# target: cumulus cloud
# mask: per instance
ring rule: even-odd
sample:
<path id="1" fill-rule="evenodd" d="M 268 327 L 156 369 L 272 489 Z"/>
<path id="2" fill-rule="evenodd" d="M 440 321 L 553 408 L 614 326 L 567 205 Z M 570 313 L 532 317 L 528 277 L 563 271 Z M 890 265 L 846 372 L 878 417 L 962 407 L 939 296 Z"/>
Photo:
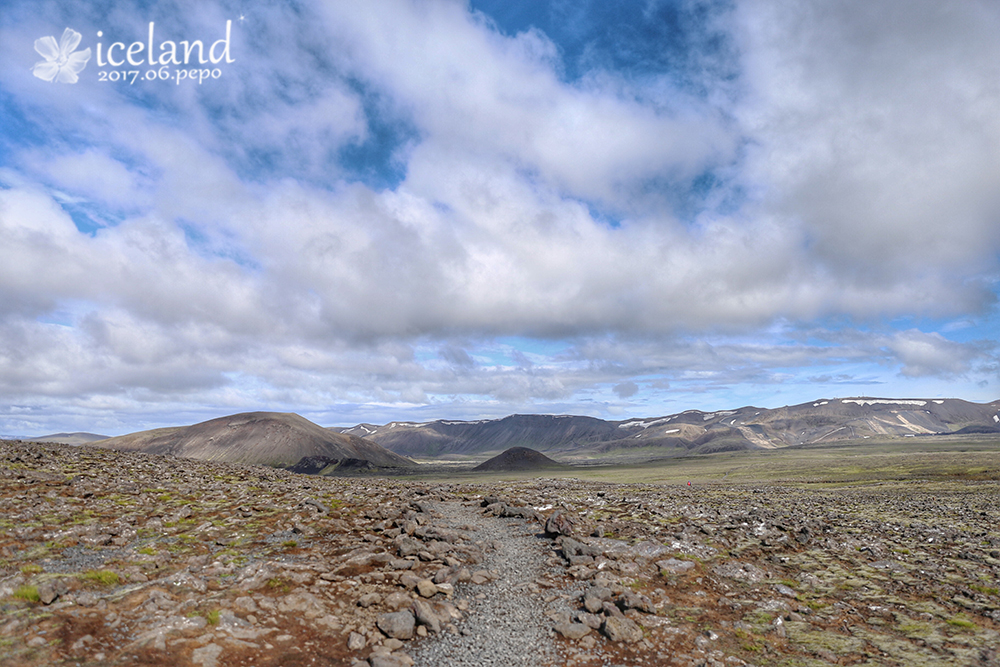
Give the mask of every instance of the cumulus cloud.
<path id="1" fill-rule="evenodd" d="M 994 84 L 1000 74 L 1000 47 L 994 37 L 1000 25 L 1000 13 L 992 2 L 971 2 L 957 8 L 928 0 L 901 5 L 891 2 L 826 2 L 800 3 L 768 0 L 738 4 L 735 17 L 744 65 L 746 98 L 734 109 L 751 140 L 745 174 L 763 208 L 802 228 L 816 261 L 823 264 L 833 280 L 869 289 L 912 280 L 926 281 L 940 303 L 960 299 L 964 308 L 972 305 L 983 286 L 967 279 L 993 265 L 1000 234 L 997 226 L 1000 128 L 987 110 L 1000 104 L 1000 92 Z"/>
<path id="2" fill-rule="evenodd" d="M 972 346 L 956 343 L 948 340 L 938 333 L 926 333 L 916 330 L 908 330 L 894 335 L 885 347 L 903 364 L 899 372 L 906 377 L 938 376 L 947 378 L 962 375 L 971 370 L 974 361 L 981 359 L 983 355 L 982 350 Z"/>
<path id="3" fill-rule="evenodd" d="M 133 400 L 221 404 L 443 406 L 460 413 L 576 404 L 597 413 L 626 398 L 637 402 L 695 390 L 880 381 L 886 367 L 906 378 L 976 378 L 990 367 L 990 344 L 953 341 L 946 318 L 979 321 L 991 313 L 1000 244 L 999 90 L 1000 12 L 993 3 L 794 2 L 754 0 L 718 10 L 711 23 L 732 42 L 729 68 L 708 68 L 696 86 L 679 87 L 670 76 L 636 76 L 603 63 L 578 78 L 564 77 L 561 46 L 538 28 L 507 32 L 461 3 L 386 1 L 257 7 L 234 30 L 235 64 L 209 86 L 124 88 L 82 83 L 58 95 L 10 64 L 32 50 L 22 33 L 51 34 L 23 11 L 0 18 L 0 81 L 19 113 L 16 128 L 0 135 L 9 154 L 0 165 L 0 373 L 3 395 L 26 404 L 51 396 Z M 224 7 L 209 3 L 192 13 L 164 2 L 156 8 L 162 34 L 215 34 L 228 18 Z M 146 20 L 134 5 L 118 5 L 97 26 L 87 13 L 59 15 L 86 35 L 141 33 Z M 944 318 L 940 333 L 915 329 L 893 333 L 886 323 L 899 316 Z M 525 341 L 555 342 L 555 350 L 535 353 Z M 847 323 L 833 332 L 813 324 L 831 318 Z M 517 337 L 523 349 L 501 349 L 504 338 Z M 781 328 L 786 321 L 819 338 Z"/>
<path id="4" fill-rule="evenodd" d="M 612 388 L 615 394 L 617 394 L 621 399 L 629 398 L 636 395 L 639 391 L 639 387 L 635 382 L 627 381 L 616 385 Z"/>

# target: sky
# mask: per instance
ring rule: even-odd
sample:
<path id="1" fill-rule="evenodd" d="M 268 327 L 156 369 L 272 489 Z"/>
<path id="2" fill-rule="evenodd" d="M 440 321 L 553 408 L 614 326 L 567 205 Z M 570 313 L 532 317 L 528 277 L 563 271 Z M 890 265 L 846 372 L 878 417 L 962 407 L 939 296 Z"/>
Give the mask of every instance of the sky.
<path id="1" fill-rule="evenodd" d="M 613 420 L 751 405 L 773 407 L 844 396 L 1000 398 L 1000 38 L 1000 4 L 992 0 L 764 0 L 645 2 L 328 0 L 180 1 L 0 0 L 0 435 L 33 435 L 78 430 L 113 435 L 255 410 L 294 411 L 324 426 L 409 420 L 494 418 L 516 413 L 580 414 Z"/>

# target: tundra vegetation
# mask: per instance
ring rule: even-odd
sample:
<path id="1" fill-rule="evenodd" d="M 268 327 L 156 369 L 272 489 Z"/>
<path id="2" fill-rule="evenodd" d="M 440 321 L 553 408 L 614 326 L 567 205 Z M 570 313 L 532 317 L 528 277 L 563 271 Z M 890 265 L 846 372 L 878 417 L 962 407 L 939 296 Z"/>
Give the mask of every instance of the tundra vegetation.
<path id="1" fill-rule="evenodd" d="M 1000 642 L 1000 446 L 988 437 L 943 440 L 908 438 L 858 444 L 711 455 L 624 466 L 607 465 L 480 474 L 439 468 L 403 477 L 330 477 L 296 474 L 280 469 L 41 443 L 0 442 L 0 664 L 7 665 L 424 665 L 786 665 L 997 665 Z"/>

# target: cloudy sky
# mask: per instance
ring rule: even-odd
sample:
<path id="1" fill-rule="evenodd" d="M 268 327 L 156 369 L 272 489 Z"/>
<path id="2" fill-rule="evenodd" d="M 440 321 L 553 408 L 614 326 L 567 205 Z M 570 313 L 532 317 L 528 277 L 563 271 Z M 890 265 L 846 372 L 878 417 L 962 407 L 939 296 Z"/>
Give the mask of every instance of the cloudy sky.
<path id="1" fill-rule="evenodd" d="M 527 412 L 584 414 L 611 419 L 751 405 L 770 407 L 842 396 L 1000 398 L 1000 315 L 1000 5 L 993 0 L 764 0 L 643 2 L 326 0 L 165 1 L 5 0 L 0 15 L 0 434 L 30 435 L 79 430 L 115 434 L 260 409 L 297 412 L 323 425 L 443 418 L 472 419 Z"/>

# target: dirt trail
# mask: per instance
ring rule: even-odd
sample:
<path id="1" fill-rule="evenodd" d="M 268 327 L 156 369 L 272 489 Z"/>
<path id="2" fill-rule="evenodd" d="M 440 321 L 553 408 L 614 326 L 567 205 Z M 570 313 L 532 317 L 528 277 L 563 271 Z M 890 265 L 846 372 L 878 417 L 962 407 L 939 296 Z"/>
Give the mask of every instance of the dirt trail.
<path id="1" fill-rule="evenodd" d="M 417 667 L 477 665 L 528 665 L 561 664 L 565 663 L 553 639 L 547 611 L 569 609 L 566 593 L 554 587 L 565 569 L 547 564 L 546 559 L 551 556 L 550 541 L 536 535 L 540 526 L 520 519 L 484 517 L 479 508 L 456 503 L 441 503 L 434 506 L 445 526 L 474 528 L 473 539 L 489 547 L 482 567 L 498 574 L 496 581 L 480 586 L 458 586 L 457 598 L 468 600 L 469 608 L 458 635 L 446 634 L 420 641 L 411 653 Z"/>

